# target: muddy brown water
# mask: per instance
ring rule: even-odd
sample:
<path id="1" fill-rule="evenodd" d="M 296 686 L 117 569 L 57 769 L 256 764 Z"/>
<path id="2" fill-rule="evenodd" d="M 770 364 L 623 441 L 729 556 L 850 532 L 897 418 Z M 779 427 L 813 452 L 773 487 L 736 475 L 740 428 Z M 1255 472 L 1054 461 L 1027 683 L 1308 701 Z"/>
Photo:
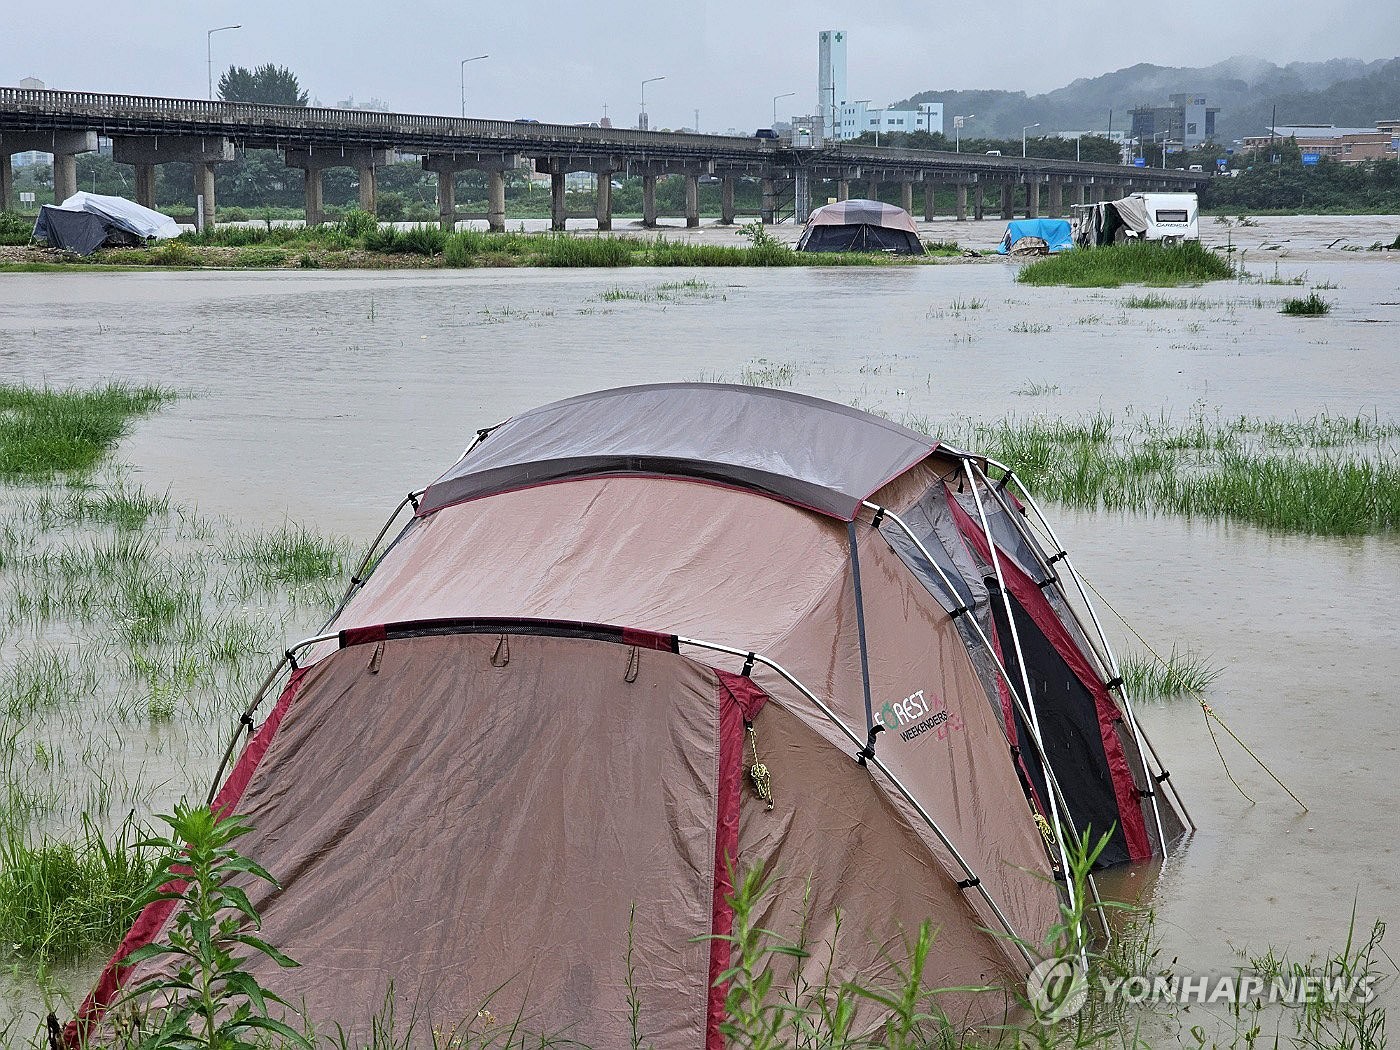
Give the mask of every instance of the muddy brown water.
<path id="1" fill-rule="evenodd" d="M 1183 310 L 1124 310 L 1121 300 L 1142 290 L 1038 289 L 1014 284 L 1014 265 L 998 262 L 883 269 L 333 272 L 0 275 L 0 380 L 67 385 L 118 379 L 167 384 L 192 394 L 137 425 L 119 452 L 144 486 L 241 522 L 274 525 L 288 519 L 367 540 L 396 501 L 447 468 L 480 428 L 530 406 L 595 388 L 644 381 L 734 378 L 757 362 L 795 365 L 797 390 L 931 420 L 1135 410 L 1184 417 L 1194 409 L 1279 418 L 1361 412 L 1400 420 L 1400 252 L 1341 251 L 1395 238 L 1400 218 L 1307 218 L 1238 229 L 1202 222 L 1206 240 L 1246 246 L 1246 267 L 1265 277 L 1305 274 L 1337 306 L 1325 319 L 1292 319 L 1278 314 L 1277 301 L 1309 289 L 1225 282 L 1161 293 L 1200 303 Z M 1148 640 L 1209 653 L 1225 671 L 1209 690 L 1209 703 L 1311 807 L 1305 814 L 1220 732 L 1230 771 L 1257 803 L 1250 805 L 1228 781 L 1195 701 L 1143 704 L 1140 712 L 1201 830 L 1162 871 L 1122 871 L 1103 883 L 1115 895 L 1152 901 L 1167 956 L 1183 971 L 1214 971 L 1240 961 L 1235 950 L 1278 945 L 1301 957 L 1342 943 L 1355 900 L 1359 923 L 1400 915 L 1400 737 L 1393 694 L 1400 677 L 1400 537 L 1304 538 L 1219 522 L 1057 511 L 1052 516 L 1082 571 Z M 991 245 L 1002 223 L 925 226 L 926 235 Z M 1116 646 L 1135 649 L 1121 625 L 1105 612 Z M 1012 393 L 1033 383 L 1054 388 L 1036 397 Z M 173 769 L 146 777 L 154 784 L 177 778 Z"/>

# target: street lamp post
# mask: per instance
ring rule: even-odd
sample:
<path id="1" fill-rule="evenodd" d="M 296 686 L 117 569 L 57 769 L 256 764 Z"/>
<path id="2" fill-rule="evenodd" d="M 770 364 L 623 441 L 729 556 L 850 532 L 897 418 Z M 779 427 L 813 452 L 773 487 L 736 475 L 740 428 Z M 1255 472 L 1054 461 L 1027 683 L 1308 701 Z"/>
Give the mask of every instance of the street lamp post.
<path id="1" fill-rule="evenodd" d="M 1159 137 L 1162 139 L 1162 168 L 1166 169 L 1166 159 L 1167 139 L 1171 133 L 1168 131 L 1153 134 L 1153 142 L 1155 143 Z"/>
<path id="2" fill-rule="evenodd" d="M 489 55 L 484 54 L 461 60 L 459 67 L 459 85 L 461 116 L 466 117 L 465 94 L 465 67 L 468 63 L 489 58 Z"/>
<path id="3" fill-rule="evenodd" d="M 773 96 L 772 105 L 772 123 L 769 128 L 774 130 L 777 122 L 777 103 L 782 99 L 793 96 L 797 93 L 794 91 Z"/>
<path id="4" fill-rule="evenodd" d="M 1039 122 L 1029 125 L 1023 126 L 1023 160 L 1027 154 L 1027 139 L 1026 134 L 1028 130 L 1041 126 Z"/>
<path id="5" fill-rule="evenodd" d="M 641 99 L 639 119 L 639 130 L 649 130 L 649 122 L 646 109 L 645 96 L 645 88 L 647 84 L 660 81 L 666 79 L 665 75 L 646 79 L 641 82 Z"/>
<path id="6" fill-rule="evenodd" d="M 213 100 L 212 57 L 212 35 L 218 32 L 241 29 L 241 24 L 215 28 L 208 31 L 206 39 L 206 49 L 208 84 L 208 99 Z"/>
<path id="7" fill-rule="evenodd" d="M 973 118 L 976 114 L 970 114 L 961 116 L 954 116 L 955 140 L 955 152 L 960 152 L 960 130 L 964 125 L 965 121 Z"/>

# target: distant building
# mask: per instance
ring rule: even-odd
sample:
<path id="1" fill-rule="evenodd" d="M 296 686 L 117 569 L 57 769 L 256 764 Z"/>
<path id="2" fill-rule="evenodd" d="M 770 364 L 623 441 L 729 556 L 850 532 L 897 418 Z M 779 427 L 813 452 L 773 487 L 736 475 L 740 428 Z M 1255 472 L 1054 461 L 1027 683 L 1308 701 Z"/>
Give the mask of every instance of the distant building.
<path id="1" fill-rule="evenodd" d="M 1131 124 L 1131 136 L 1147 146 L 1156 141 L 1191 149 L 1215 138 L 1216 116 L 1220 111 L 1219 107 L 1208 107 L 1205 97 L 1186 94 L 1172 94 L 1168 106 L 1140 106 L 1130 110 Z"/>
<path id="2" fill-rule="evenodd" d="M 1268 129 L 1270 133 L 1245 137 L 1242 141 L 1244 150 L 1265 150 L 1282 140 L 1294 139 L 1300 150 L 1325 156 L 1342 163 L 1357 163 L 1379 159 L 1391 159 L 1397 157 L 1396 138 L 1400 133 L 1400 121 L 1378 121 L 1376 129 L 1338 127 L 1331 125 L 1281 125 Z"/>
<path id="3" fill-rule="evenodd" d="M 842 140 L 851 139 L 867 133 L 881 133 L 925 131 L 931 133 L 943 133 L 943 103 L 921 103 L 918 108 L 913 110 L 872 107 L 867 102 L 858 101 L 841 105 L 838 116 L 839 122 L 835 137 Z"/>
<path id="4" fill-rule="evenodd" d="M 869 100 L 849 100 L 846 67 L 847 33 L 843 30 L 826 30 L 819 33 L 819 53 L 817 127 L 812 128 L 814 145 L 819 144 L 817 133 L 820 129 L 820 138 L 846 140 L 877 131 L 882 133 L 924 131 L 932 133 L 943 133 L 943 103 L 922 103 L 915 109 L 896 110 L 888 107 L 876 108 L 870 106 Z M 799 118 L 798 123 L 805 124 L 805 118 Z"/>
<path id="5" fill-rule="evenodd" d="M 12 156 L 12 167 L 19 168 L 51 163 L 51 154 L 34 151 L 23 152 Z M 28 90 L 44 90 L 46 86 L 44 81 L 33 77 L 25 77 L 19 81 L 18 88 Z"/>

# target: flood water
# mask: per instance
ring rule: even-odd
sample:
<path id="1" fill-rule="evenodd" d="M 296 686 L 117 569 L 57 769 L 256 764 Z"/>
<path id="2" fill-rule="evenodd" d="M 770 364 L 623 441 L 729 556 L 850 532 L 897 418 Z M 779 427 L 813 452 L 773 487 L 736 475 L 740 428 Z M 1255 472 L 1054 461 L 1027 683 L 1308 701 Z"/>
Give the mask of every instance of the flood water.
<path id="1" fill-rule="evenodd" d="M 369 539 L 393 504 L 452 463 L 479 428 L 546 401 L 602 387 L 652 381 L 734 378 L 756 362 L 796 365 L 795 389 L 865 407 L 941 420 L 1134 410 L 1183 418 L 1193 410 L 1281 418 L 1328 413 L 1400 419 L 1400 252 L 1341 251 L 1400 233 L 1396 217 L 1265 219 L 1247 230 L 1201 223 L 1206 240 L 1246 246 L 1246 267 L 1266 277 L 1305 274 L 1336 307 L 1325 319 L 1288 319 L 1277 302 L 1308 289 L 1225 282 L 1162 294 L 1197 302 L 1186 310 L 1124 310 L 1121 300 L 1142 290 L 1038 289 L 1014 284 L 1015 265 L 996 260 L 923 267 L 748 270 L 528 270 L 0 275 L 0 380 L 69 385 L 120 379 L 169 385 L 191 394 L 137 425 L 118 454 L 145 487 L 242 522 L 275 525 L 289 518 L 328 532 Z M 1342 943 L 1355 900 L 1359 925 L 1400 916 L 1400 727 L 1393 694 L 1400 679 L 1400 536 L 1337 539 L 1274 535 L 1244 525 L 1061 511 L 1051 515 L 1082 572 L 1149 641 L 1208 653 L 1224 671 L 1208 693 L 1215 710 L 1310 807 L 1306 815 L 1217 728 L 1230 771 L 1257 803 L 1250 805 L 1229 782 L 1194 700 L 1144 705 L 1140 713 L 1201 831 L 1156 880 L 1144 870 L 1105 880 L 1116 894 L 1152 901 L 1166 950 L 1182 971 L 1204 972 L 1238 963 L 1233 949 L 1280 945 L 1300 957 Z M 1002 223 L 936 224 L 933 235 L 984 246 L 996 242 Z M 1116 645 L 1132 648 L 1120 623 L 1107 623 Z M 1033 384 L 1053 389 L 1036 397 L 1014 393 Z M 689 279 L 706 287 L 664 288 Z"/>

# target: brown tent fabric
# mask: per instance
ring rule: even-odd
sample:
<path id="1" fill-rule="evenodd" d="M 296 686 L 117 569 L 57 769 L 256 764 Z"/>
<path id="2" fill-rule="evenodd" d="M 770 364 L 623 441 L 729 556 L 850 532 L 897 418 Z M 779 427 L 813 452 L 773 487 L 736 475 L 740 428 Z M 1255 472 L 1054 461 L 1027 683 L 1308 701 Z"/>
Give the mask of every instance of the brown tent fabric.
<path id="1" fill-rule="evenodd" d="M 500 428 L 449 471 L 330 626 L 337 639 L 315 645 L 215 802 L 247 815 L 254 829 L 242 845 L 281 880 L 282 889 L 250 885 L 268 939 L 302 964 L 288 971 L 255 959 L 254 973 L 321 1027 L 337 1024 L 360 1040 L 391 995 L 396 1017 L 448 1034 L 519 1017 L 525 1030 L 603 1047 L 631 1042 L 624 976 L 630 959 L 641 998 L 644 1041 L 660 1050 L 721 1050 L 723 1012 L 730 871 L 761 865 L 778 879 L 763 922 L 791 932 L 810 880 L 809 941 L 824 945 L 843 914 L 837 976 L 876 983 L 902 959 L 901 942 L 927 920 L 938 929 L 928 983 L 954 989 L 940 1003 L 959 1023 L 995 1020 L 1029 967 L 1000 924 L 1038 945 L 1058 917 L 1053 858 L 1042 841 L 993 663 L 949 605 L 965 601 L 974 622 L 996 629 L 980 566 L 953 524 L 967 518 L 946 486 L 961 462 L 929 441 L 860 414 L 773 392 L 692 385 L 615 392 L 526 413 Z M 922 520 L 962 579 L 951 599 L 858 500 Z M 119 986 L 155 964 L 125 974 L 115 961 L 69 1031 L 70 1045 L 97 1024 Z M 162 934 L 170 913 L 147 910 L 115 957 Z M 991 532 L 1008 559 L 1035 560 L 1007 520 Z M 773 807 L 757 796 L 746 770 L 757 758 L 770 769 Z M 873 762 L 857 764 L 854 747 L 878 723 Z M 595 460 L 566 477 L 555 469 L 573 450 Z M 620 452 L 650 461 L 645 469 L 617 469 Z M 788 962 L 815 983 L 822 962 Z M 1080 633 L 1054 632 L 1061 645 L 1087 644 Z M 715 457 L 700 472 L 683 448 Z M 756 651 L 789 673 L 747 659 Z"/>

